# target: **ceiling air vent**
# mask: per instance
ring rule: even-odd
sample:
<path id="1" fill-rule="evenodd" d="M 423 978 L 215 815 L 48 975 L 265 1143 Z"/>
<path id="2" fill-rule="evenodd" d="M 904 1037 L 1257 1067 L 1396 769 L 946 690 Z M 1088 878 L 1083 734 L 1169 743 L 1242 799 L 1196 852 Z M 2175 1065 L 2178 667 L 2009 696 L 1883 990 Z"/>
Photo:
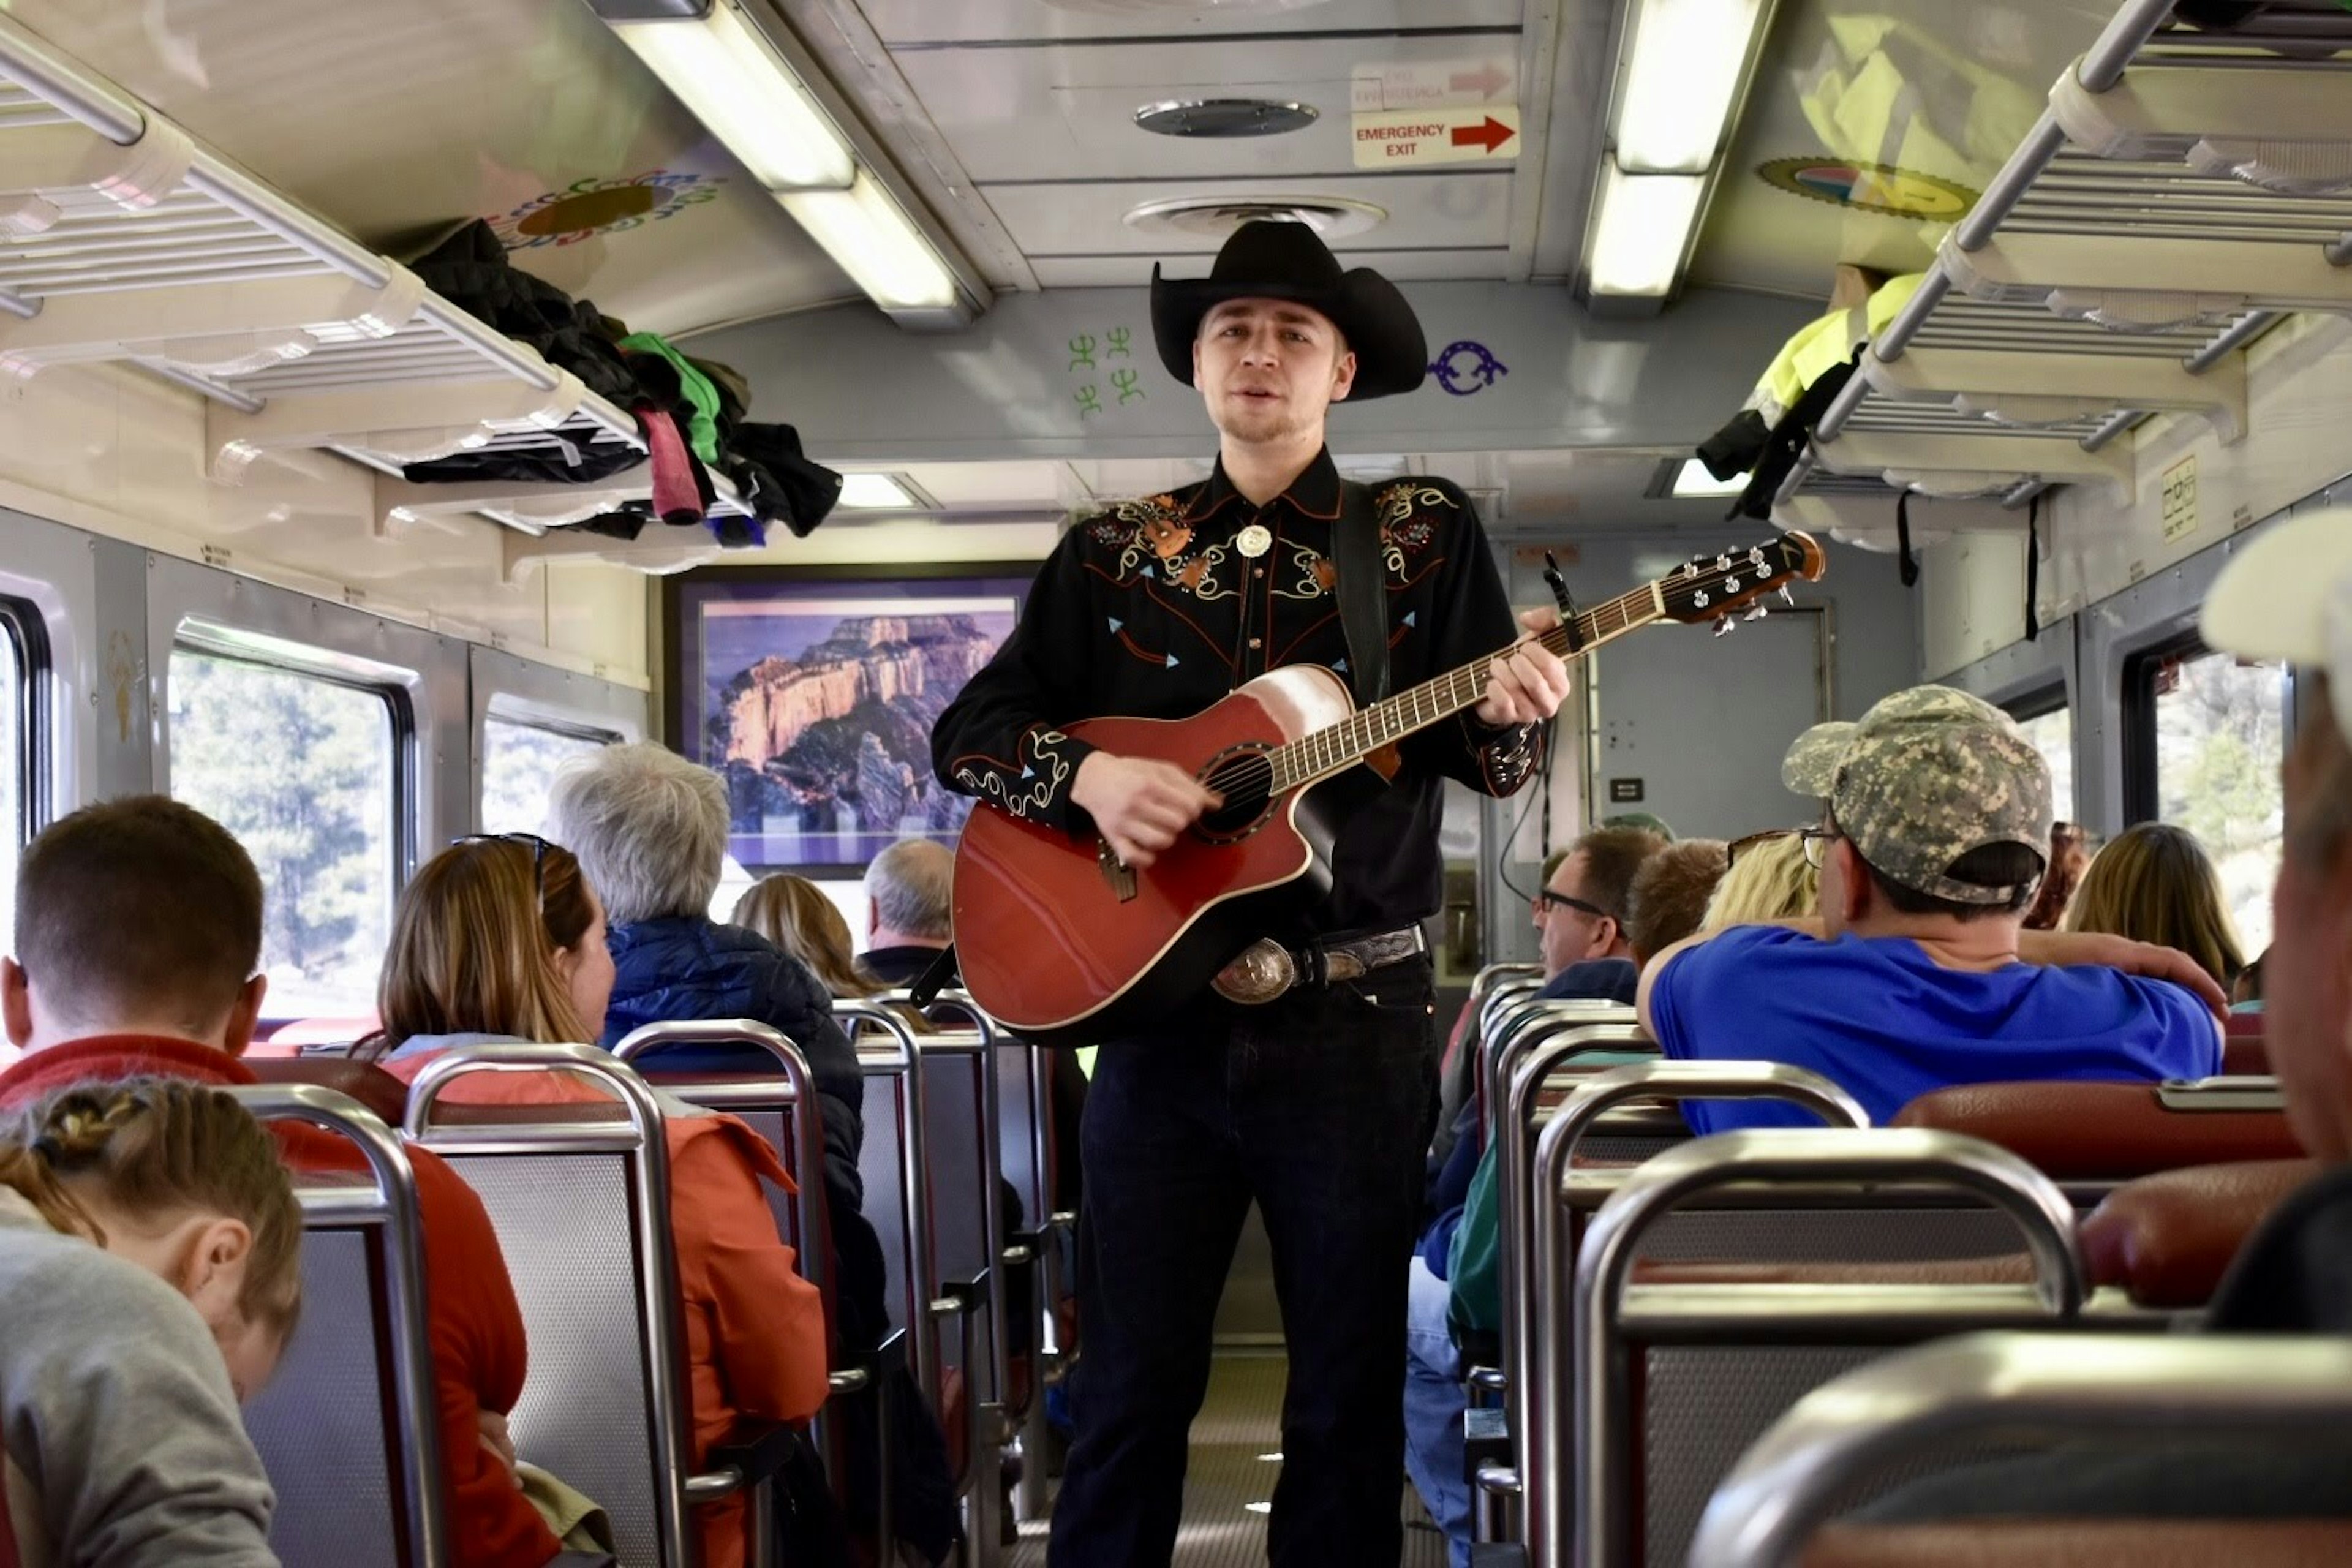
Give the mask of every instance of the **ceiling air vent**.
<path id="1" fill-rule="evenodd" d="M 1166 199 L 1139 205 L 1125 215 L 1126 225 L 1150 235 L 1223 239 L 1241 225 L 1252 221 L 1288 221 L 1307 224 L 1328 242 L 1365 233 L 1387 220 L 1387 209 L 1368 202 L 1340 197 L 1296 195 L 1225 196 L 1202 195 Z"/>
<path id="2" fill-rule="evenodd" d="M 1226 139 L 1276 135 L 1302 129 L 1317 121 L 1318 110 L 1303 103 L 1246 99 L 1212 99 L 1166 101 L 1147 105 L 1135 111 L 1134 121 L 1145 131 L 1180 138 Z"/>

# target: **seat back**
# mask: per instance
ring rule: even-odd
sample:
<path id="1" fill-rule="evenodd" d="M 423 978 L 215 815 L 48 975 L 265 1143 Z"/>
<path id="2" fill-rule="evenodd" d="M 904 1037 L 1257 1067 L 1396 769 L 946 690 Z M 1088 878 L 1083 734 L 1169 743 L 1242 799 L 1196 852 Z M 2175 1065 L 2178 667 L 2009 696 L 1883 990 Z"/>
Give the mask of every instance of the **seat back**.
<path id="1" fill-rule="evenodd" d="M 407 1085 L 379 1066 L 331 1056 L 308 1056 L 278 1058 L 247 1059 L 247 1065 L 259 1082 L 266 1084 L 305 1084 L 342 1094 L 357 1101 L 390 1128 L 397 1128 L 404 1122 L 408 1095 Z"/>
<path id="2" fill-rule="evenodd" d="M 772 1147 L 798 1190 L 793 1194 L 772 1191 L 769 1195 L 782 1237 L 795 1249 L 796 1269 L 824 1295 L 828 1324 L 834 1314 L 833 1250 L 824 1172 L 824 1131 L 812 1070 L 799 1045 L 771 1026 L 753 1020 L 656 1022 L 635 1030 L 612 1047 L 614 1058 L 629 1065 L 657 1089 L 696 1106 L 727 1112 L 741 1121 Z M 740 1046 L 746 1061 L 764 1066 L 723 1073 L 664 1071 L 663 1052 L 715 1046 Z"/>
<path id="3" fill-rule="evenodd" d="M 2120 1285 L 2135 1304 L 2151 1309 L 2183 1310 L 2205 1308 L 2243 1245 L 2279 1205 L 2323 1168 L 2308 1158 L 2187 1167 L 2157 1173 L 2119 1186 L 2084 1221 L 2080 1231 L 2084 1253 L 2093 1283 Z"/>
<path id="4" fill-rule="evenodd" d="M 295 1184 L 304 1216 L 301 1259 L 304 1310 L 273 1378 L 244 1409 L 245 1423 L 278 1493 L 270 1544 L 289 1563 L 333 1562 L 347 1568 L 438 1568 L 453 1560 L 444 1503 L 438 1422 L 424 1294 L 425 1276 L 415 1171 L 390 1126 L 352 1098 L 314 1086 L 272 1084 L 229 1090 L 264 1122 L 298 1121 L 333 1132 L 353 1144 L 367 1162 L 367 1176 L 348 1183 L 299 1172 Z"/>
<path id="5" fill-rule="evenodd" d="M 2302 1151 L 2289 1125 L 2275 1079 L 2232 1078 L 2182 1084 L 2047 1081 L 1970 1085 L 1935 1090 L 1905 1106 L 1890 1125 L 1949 1131 L 1979 1138 L 2016 1152 L 2054 1180 L 2118 1182 L 2182 1166 L 2298 1158 Z"/>
<path id="6" fill-rule="evenodd" d="M 925 1035 L 918 1040 L 925 1085 L 922 1137 L 928 1166 L 936 1297 L 941 1301 L 942 1417 L 962 1429 L 951 1437 L 960 1489 L 972 1476 L 992 1423 L 986 1413 L 1001 1406 L 1009 1377 L 1003 1313 L 1003 1227 L 996 1117 L 996 1080 L 986 1038 L 974 1031 Z M 960 1386 L 961 1409 L 952 1408 L 944 1396 L 950 1382 Z"/>
<path id="7" fill-rule="evenodd" d="M 1806 1563 L 2112 1563 L 2120 1568 L 2153 1562 L 2305 1564 L 2340 1562 L 2352 1551 L 2352 1524 L 2339 1518 L 2198 1524 L 2179 1517 L 2144 1521 L 2137 1531 L 2091 1529 L 2099 1502 L 2088 1499 L 2073 1518 L 1970 1522 L 1963 1529 L 1850 1526 L 1821 1558 L 1803 1550 L 1809 1536 L 1873 1483 L 1919 1471 L 1923 1454 L 1946 1462 L 1988 1442 L 2060 1438 L 2145 1456 L 2150 1436 L 2214 1444 L 2331 1442 L 2352 1422 L 2352 1348 L 2339 1336 L 2142 1336 L 1983 1331 L 1892 1354 L 1807 1394 L 1748 1448 L 1708 1501 L 1687 1559 L 1692 1568 L 1772 1568 Z"/>
<path id="8" fill-rule="evenodd" d="M 1565 1378 L 1553 1363 L 1543 1477 L 1548 1491 L 1538 1562 L 1559 1563 L 1577 1562 L 1680 1563 L 1706 1498 L 1746 1443 L 1809 1388 L 1895 1345 L 1978 1328 L 2070 1322 L 2087 1294 L 2074 1239 L 2074 1209 L 2057 1186 L 2013 1154 L 1977 1140 L 1914 1129 L 1744 1131 L 1694 1141 L 1622 1177 L 1586 1230 L 1567 1297 L 1570 1349 Z M 1991 1212 L 2032 1258 L 2030 1283 L 1786 1285 L 1732 1282 L 1648 1287 L 1633 1283 L 1633 1264 L 1664 1218 L 1694 1199 L 1735 1197 L 1812 1209 L 1817 1222 L 1834 1226 L 1843 1215 L 1966 1203 Z M 1557 1460 L 1572 1453 L 1572 1479 Z"/>
<path id="9" fill-rule="evenodd" d="M 603 1051 L 582 1046 L 507 1046 L 456 1048 L 433 1060 L 413 1083 L 406 1136 L 442 1155 L 481 1196 L 498 1234 L 523 1313 L 532 1356 L 530 1382 L 509 1423 L 519 1451 L 598 1500 L 611 1518 L 620 1561 L 630 1568 L 682 1568 L 691 1561 L 685 1488 L 691 1456 L 688 1376 L 670 1215 L 669 1168 L 661 1112 L 651 1089 L 635 1071 Z M 542 1072 L 560 1068 L 593 1079 L 614 1105 L 478 1106 L 439 1102 L 452 1083 L 478 1073 Z"/>
<path id="10" fill-rule="evenodd" d="M 931 1306 L 937 1299 L 936 1252 L 930 1238 L 928 1161 L 923 1141 L 925 1081 L 914 1032 L 897 1012 L 869 1002 L 839 1001 L 833 1010 L 853 1039 L 864 1076 L 863 1137 L 858 1162 L 865 1192 L 864 1213 L 880 1242 L 885 1268 L 887 1312 L 890 1328 L 905 1333 L 908 1368 L 926 1394 L 936 1399 L 940 1385 L 940 1321 Z"/>
<path id="11" fill-rule="evenodd" d="M 1523 1479 L 1543 1472 L 1557 1424 L 1549 1410 L 1568 1351 L 1558 1322 L 1546 1323 L 1538 1300 L 1576 1253 L 1575 1216 L 1558 1201 L 1565 1178 L 1586 1151 L 1603 1142 L 1611 1119 L 1643 1101 L 1679 1123 L 1679 1100 L 1706 1098 L 1779 1100 L 1804 1107 L 1835 1126 L 1866 1127 L 1867 1114 L 1839 1087 L 1806 1070 L 1778 1063 L 1654 1062 L 1611 1066 L 1581 1077 L 1554 1113 L 1540 1115 L 1538 1090 L 1554 1066 L 1571 1064 L 1578 1050 L 1623 1042 L 1623 1026 L 1578 1029 L 1524 1058 L 1513 1099 L 1519 1118 L 1503 1152 L 1518 1151 L 1515 1167 L 1497 1170 L 1518 1202 L 1503 1205 L 1506 1226 L 1498 1269 L 1505 1288 L 1507 1353 L 1517 1394 L 1507 1405 L 1514 1458 Z"/>

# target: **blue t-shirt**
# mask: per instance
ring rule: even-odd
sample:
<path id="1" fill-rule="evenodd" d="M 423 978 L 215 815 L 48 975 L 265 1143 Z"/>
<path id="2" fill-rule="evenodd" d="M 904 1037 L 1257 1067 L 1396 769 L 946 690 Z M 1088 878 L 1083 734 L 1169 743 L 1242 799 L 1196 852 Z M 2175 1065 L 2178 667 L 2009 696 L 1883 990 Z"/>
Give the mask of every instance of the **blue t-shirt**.
<path id="1" fill-rule="evenodd" d="M 1928 1090 L 1959 1084 L 2044 1079 L 2149 1081 L 2209 1078 L 2221 1069 L 2219 1025 L 2201 1001 L 2181 987 L 2103 967 L 2049 967 L 2015 963 L 1985 973 L 1938 966 L 1912 939 L 1845 936 L 1828 942 L 1784 928 L 1749 927 L 1728 931 L 1676 956 L 1656 978 L 1651 1013 L 1662 1050 L 1669 1059 L 1772 1060 L 1814 1070 L 1846 1089 L 1878 1124 Z M 1686 1104 L 1685 1118 L 1699 1134 L 1764 1126 L 1817 1126 L 1820 1119 L 1794 1107 L 1764 1102 L 1717 1101 Z"/>

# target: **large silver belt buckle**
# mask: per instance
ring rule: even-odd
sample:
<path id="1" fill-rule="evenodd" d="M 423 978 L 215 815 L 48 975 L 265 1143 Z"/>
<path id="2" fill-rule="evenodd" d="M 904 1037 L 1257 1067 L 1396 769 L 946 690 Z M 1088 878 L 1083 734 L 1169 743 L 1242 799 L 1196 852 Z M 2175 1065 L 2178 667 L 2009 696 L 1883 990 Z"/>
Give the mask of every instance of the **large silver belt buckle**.
<path id="1" fill-rule="evenodd" d="M 1238 1005 L 1257 1005 L 1272 1002 L 1290 990 L 1298 982 L 1297 964 L 1287 948 L 1270 939 L 1261 939 L 1249 946 L 1218 973 L 1212 988 L 1223 998 Z"/>

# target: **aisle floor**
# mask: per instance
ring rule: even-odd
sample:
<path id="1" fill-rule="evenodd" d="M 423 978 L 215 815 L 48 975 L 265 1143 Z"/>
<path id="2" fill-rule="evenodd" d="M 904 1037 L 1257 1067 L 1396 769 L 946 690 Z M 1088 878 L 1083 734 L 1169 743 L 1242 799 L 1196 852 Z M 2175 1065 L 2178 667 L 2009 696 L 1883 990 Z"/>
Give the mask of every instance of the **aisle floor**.
<path id="1" fill-rule="evenodd" d="M 1174 1560 L 1175 1568 L 1257 1568 L 1265 1563 L 1265 1508 L 1278 1473 L 1280 1414 L 1287 1362 L 1279 1352 L 1224 1351 L 1214 1359 L 1206 1400 L 1192 1431 L 1184 1514 Z M 1401 1505 L 1407 1524 L 1401 1568 L 1446 1568 L 1445 1544 L 1401 1477 Z M 1021 1544 L 1006 1554 L 1006 1568 L 1045 1568 L 1047 1524 L 1041 1521 L 1023 1526 Z"/>

